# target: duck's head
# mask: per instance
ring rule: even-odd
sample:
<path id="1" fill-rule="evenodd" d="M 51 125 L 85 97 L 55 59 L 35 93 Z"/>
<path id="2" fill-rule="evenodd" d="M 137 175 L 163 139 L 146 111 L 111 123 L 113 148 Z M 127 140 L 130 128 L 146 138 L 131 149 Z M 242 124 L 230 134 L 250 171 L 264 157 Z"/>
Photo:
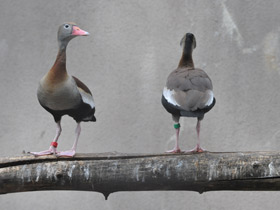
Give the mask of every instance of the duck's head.
<path id="1" fill-rule="evenodd" d="M 79 36 L 88 36 L 89 34 L 89 33 L 81 29 L 74 23 L 68 22 L 69 23 L 65 23 L 60 26 L 59 25 L 58 33 L 58 37 L 57 37 L 59 42 L 63 42 L 67 43 L 73 38 Z"/>
<path id="2" fill-rule="evenodd" d="M 183 51 L 192 52 L 192 50 L 196 48 L 196 41 L 195 36 L 191 33 L 186 33 L 181 40 L 180 45 L 181 47 L 182 45 Z"/>

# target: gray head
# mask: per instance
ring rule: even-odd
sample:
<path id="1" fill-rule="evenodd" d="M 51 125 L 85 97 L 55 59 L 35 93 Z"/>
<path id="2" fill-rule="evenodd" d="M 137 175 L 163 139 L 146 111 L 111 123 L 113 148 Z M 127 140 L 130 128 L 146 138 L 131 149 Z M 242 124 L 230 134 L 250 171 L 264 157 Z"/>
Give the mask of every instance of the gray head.
<path id="1" fill-rule="evenodd" d="M 181 40 L 180 45 L 181 47 L 182 45 L 183 51 L 192 52 L 194 48 L 195 50 L 196 46 L 196 41 L 195 36 L 191 33 L 186 33 Z"/>
<path id="2" fill-rule="evenodd" d="M 59 27 L 58 31 L 58 35 L 57 37 L 59 42 L 65 45 L 73 38 L 79 36 L 85 36 L 89 35 L 89 33 L 81 29 L 74 23 L 68 22 L 69 23 L 65 23 L 60 26 Z"/>

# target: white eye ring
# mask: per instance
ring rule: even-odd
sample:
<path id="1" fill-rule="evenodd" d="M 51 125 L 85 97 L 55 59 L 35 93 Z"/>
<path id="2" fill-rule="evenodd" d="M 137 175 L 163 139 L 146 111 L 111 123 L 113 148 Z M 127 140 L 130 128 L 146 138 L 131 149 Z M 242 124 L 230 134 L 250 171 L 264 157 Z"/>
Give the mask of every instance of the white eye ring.
<path id="1" fill-rule="evenodd" d="M 65 29 L 68 29 L 69 27 L 68 23 L 67 25 L 66 23 L 64 26 Z"/>

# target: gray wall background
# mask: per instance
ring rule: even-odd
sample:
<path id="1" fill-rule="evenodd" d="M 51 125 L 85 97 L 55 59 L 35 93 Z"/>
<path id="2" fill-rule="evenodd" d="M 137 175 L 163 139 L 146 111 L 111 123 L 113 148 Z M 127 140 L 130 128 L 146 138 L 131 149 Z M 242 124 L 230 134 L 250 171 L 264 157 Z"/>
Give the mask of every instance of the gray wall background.
<path id="1" fill-rule="evenodd" d="M 78 152 L 93 153 L 112 151 L 135 153 L 159 153 L 172 148 L 175 138 L 172 117 L 165 111 L 160 102 L 162 90 L 169 73 L 177 67 L 181 53 L 179 43 L 184 33 L 191 32 L 196 35 L 197 47 L 194 52 L 194 60 L 196 67 L 203 68 L 212 79 L 217 103 L 204 119 L 201 132 L 202 146 L 211 151 L 259 151 L 280 150 L 280 92 L 279 48 L 280 44 L 280 1 L 276 0 L 265 1 L 193 0 L 186 1 L 156 0 L 152 1 L 136 0 L 86 0 L 82 1 L 28 0 L 16 1 L 0 0 L 0 96 L 1 100 L 0 123 L 1 156 L 21 155 L 22 150 L 39 151 L 47 148 L 55 133 L 55 125 L 51 115 L 41 108 L 36 97 L 37 82 L 51 67 L 55 59 L 57 51 L 56 37 L 58 25 L 66 21 L 74 21 L 83 29 L 89 31 L 92 36 L 76 38 L 69 43 L 67 54 L 67 66 L 69 74 L 77 76 L 92 90 L 97 108 L 96 115 L 98 123 L 83 123 Z M 123 192 L 110 195 L 109 200 L 105 202 L 103 195 L 92 192 L 64 192 L 50 191 L 9 194 L 0 196 L 1 209 L 90 209 L 211 209 L 215 210 L 230 209 L 279 209 L 278 201 L 280 193 L 276 192 L 209 192 L 201 195 L 194 192 Z M 182 149 L 190 149 L 195 146 L 196 138 L 195 127 L 196 119 L 182 119 L 181 142 Z M 70 149 L 74 140 L 75 121 L 65 116 L 62 121 L 63 130 L 59 142 L 60 150 Z"/>

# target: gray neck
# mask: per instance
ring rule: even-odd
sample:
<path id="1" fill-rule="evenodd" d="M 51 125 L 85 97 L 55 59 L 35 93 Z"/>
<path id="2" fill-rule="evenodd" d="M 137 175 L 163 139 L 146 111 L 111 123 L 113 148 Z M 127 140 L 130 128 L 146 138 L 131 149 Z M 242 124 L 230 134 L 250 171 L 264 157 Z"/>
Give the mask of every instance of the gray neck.
<path id="1" fill-rule="evenodd" d="M 67 46 L 69 42 L 70 41 L 60 41 L 59 39 L 58 43 L 59 47 L 59 51 L 64 51 L 62 50 L 66 51 Z"/>
<path id="2" fill-rule="evenodd" d="M 57 61 L 64 63 L 66 63 L 66 49 L 69 41 L 58 41 L 59 49 L 57 57 Z"/>

